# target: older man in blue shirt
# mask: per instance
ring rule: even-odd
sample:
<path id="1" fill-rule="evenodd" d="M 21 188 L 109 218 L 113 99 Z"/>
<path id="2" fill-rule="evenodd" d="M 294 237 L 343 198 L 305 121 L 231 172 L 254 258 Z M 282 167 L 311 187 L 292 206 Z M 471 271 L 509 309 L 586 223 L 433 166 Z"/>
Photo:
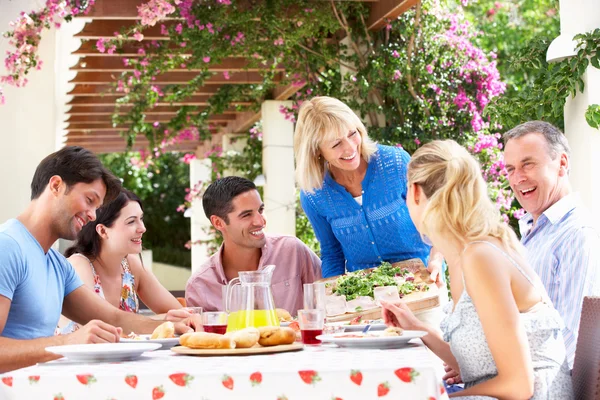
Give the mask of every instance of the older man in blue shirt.
<path id="1" fill-rule="evenodd" d="M 573 193 L 569 182 L 570 150 L 567 139 L 560 130 L 548 123 L 540 121 L 532 121 L 519 125 L 504 134 L 505 147 L 504 156 L 510 185 L 518 201 L 527 212 L 519 221 L 523 244 L 528 250 L 528 261 L 540 277 L 551 299 L 565 322 L 563 333 L 570 367 L 573 367 L 583 296 L 600 296 L 600 235 L 592 225 L 590 214 L 580 203 L 577 194 Z"/>

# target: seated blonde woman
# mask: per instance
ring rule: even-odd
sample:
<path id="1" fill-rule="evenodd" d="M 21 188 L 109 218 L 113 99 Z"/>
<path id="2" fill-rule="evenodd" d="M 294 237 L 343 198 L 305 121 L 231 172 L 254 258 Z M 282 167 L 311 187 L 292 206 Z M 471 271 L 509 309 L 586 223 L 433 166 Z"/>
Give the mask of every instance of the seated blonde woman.
<path id="1" fill-rule="evenodd" d="M 522 248 L 513 231 L 501 220 L 499 212 L 488 197 L 487 188 L 476 160 L 463 148 L 453 141 L 434 141 L 422 147 L 414 153 L 408 167 L 408 188 L 407 203 L 411 218 L 421 235 L 430 239 L 434 246 L 442 252 L 449 266 L 452 300 L 448 305 L 448 314 L 442 323 L 443 339 L 435 330 L 418 320 L 405 305 L 382 302 L 384 318 L 387 324 L 410 330 L 421 330 L 429 332 L 423 339 L 424 343 L 455 371 L 459 371 L 465 384 L 465 390 L 450 395 L 470 399 L 573 399 L 573 394 L 561 329 L 562 322 L 538 277 L 524 259 Z"/>
<path id="2" fill-rule="evenodd" d="M 156 314 L 169 313 L 169 319 L 176 320 L 191 315 L 181 309 L 179 301 L 166 290 L 152 273 L 143 267 L 140 256 L 142 248 L 142 236 L 146 230 L 143 221 L 143 210 L 141 200 L 130 191 L 123 189 L 116 199 L 97 210 L 96 220 L 86 223 L 79 233 L 75 244 L 65 251 L 65 255 L 73 266 L 82 281 L 96 293 L 115 307 L 128 312 L 139 313 L 139 298 Z M 59 332 L 64 335 L 77 329 L 78 325 L 63 316 L 59 323 Z"/>

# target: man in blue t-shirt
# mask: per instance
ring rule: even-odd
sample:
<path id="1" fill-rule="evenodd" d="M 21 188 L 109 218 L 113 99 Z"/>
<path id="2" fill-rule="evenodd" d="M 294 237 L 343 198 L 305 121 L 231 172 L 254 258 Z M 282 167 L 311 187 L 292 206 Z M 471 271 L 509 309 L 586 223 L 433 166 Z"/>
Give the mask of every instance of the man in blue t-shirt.
<path id="1" fill-rule="evenodd" d="M 70 264 L 61 254 L 50 248 L 58 238 L 75 239 L 78 233 L 86 223 L 96 219 L 96 210 L 106 200 L 112 200 L 120 191 L 120 182 L 101 163 L 95 155 L 80 147 L 67 147 L 46 157 L 37 167 L 31 185 L 31 202 L 23 213 L 0 226 L 0 348 L 2 352 L 0 359 L 0 373 L 57 358 L 55 354 L 45 352 L 45 347 L 56 345 L 113 342 L 118 341 L 123 329 L 127 332 L 150 333 L 162 322 L 119 310 L 108 303 L 83 284 Z M 81 329 L 69 335 L 54 336 L 54 331 L 61 314 L 82 325 Z M 183 333 L 200 326 L 195 316 L 174 324 L 178 333 Z"/>

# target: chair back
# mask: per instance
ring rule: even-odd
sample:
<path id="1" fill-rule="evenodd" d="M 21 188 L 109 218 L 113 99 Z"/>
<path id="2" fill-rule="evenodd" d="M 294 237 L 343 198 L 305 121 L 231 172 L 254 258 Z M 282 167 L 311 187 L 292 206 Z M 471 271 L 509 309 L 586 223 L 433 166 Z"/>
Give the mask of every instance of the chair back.
<path id="1" fill-rule="evenodd" d="M 575 399 L 588 400 L 600 400 L 600 297 L 584 297 L 573 369 L 572 373 L 572 377 Z"/>

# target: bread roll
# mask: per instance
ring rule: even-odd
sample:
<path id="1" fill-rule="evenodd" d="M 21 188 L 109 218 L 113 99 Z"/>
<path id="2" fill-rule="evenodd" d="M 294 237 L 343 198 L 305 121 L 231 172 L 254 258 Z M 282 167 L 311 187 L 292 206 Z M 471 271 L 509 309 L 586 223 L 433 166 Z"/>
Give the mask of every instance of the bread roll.
<path id="1" fill-rule="evenodd" d="M 151 339 L 156 339 L 173 338 L 175 330 L 173 322 L 167 321 L 156 327 L 151 336 Z"/>
<path id="2" fill-rule="evenodd" d="M 230 336 L 227 336 L 213 333 L 203 332 L 194 332 L 190 333 L 187 333 L 181 336 L 179 341 L 182 346 L 194 349 L 235 349 L 236 344 Z"/>
<path id="3" fill-rule="evenodd" d="M 252 327 L 248 327 L 241 330 L 229 333 L 226 335 L 231 337 L 235 343 L 237 348 L 248 348 L 252 347 L 257 344 L 260 337 L 259 329 Z"/>
<path id="4" fill-rule="evenodd" d="M 290 314 L 287 310 L 279 308 L 277 308 L 276 311 L 277 316 L 280 321 L 291 322 L 292 320 L 292 318 Z"/>
<path id="5" fill-rule="evenodd" d="M 293 329 L 286 327 L 281 327 L 274 326 L 270 327 L 263 327 L 259 328 L 260 335 L 259 344 L 263 346 L 272 346 L 284 344 L 293 344 L 296 338 L 296 335 Z"/>

